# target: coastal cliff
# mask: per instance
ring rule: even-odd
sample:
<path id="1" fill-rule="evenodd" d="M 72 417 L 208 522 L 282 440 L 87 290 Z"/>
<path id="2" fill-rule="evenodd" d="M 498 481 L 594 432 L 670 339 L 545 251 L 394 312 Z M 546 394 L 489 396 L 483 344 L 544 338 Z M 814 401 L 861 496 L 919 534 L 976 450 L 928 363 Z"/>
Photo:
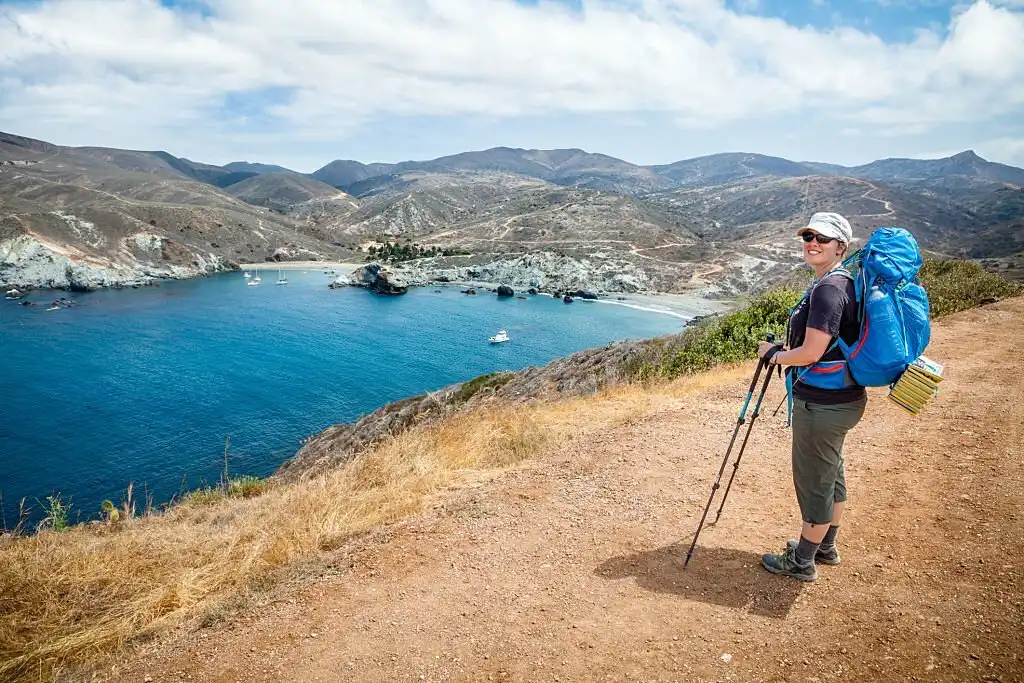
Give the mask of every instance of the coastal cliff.
<path id="1" fill-rule="evenodd" d="M 0 285 L 34 289 L 46 288 L 85 291 L 106 287 L 124 287 L 145 284 L 156 278 L 185 279 L 230 270 L 236 267 L 220 255 L 194 250 L 158 235 L 147 233 L 138 233 L 122 240 L 120 259 L 86 255 L 69 247 L 45 242 L 34 236 L 25 234 L 0 241 Z"/>
<path id="2" fill-rule="evenodd" d="M 641 359 L 657 349 L 667 338 L 652 340 L 618 342 L 557 359 L 544 366 L 527 368 L 521 371 L 494 373 L 388 404 L 352 423 L 335 425 L 308 439 L 298 453 L 279 468 L 275 476 L 287 481 L 294 481 L 330 471 L 361 451 L 412 426 L 436 422 L 456 414 L 470 411 L 484 403 L 507 405 L 536 402 L 553 398 L 585 395 L 631 380 Z"/>
<path id="3" fill-rule="evenodd" d="M 655 279 L 647 270 L 625 260 L 600 256 L 574 257 L 549 251 L 540 251 L 521 255 L 504 257 L 475 265 L 455 265 L 452 259 L 422 259 L 416 262 L 396 265 L 394 269 L 408 284 L 422 285 L 438 282 L 476 282 L 505 284 L 515 289 L 535 288 L 541 291 L 568 291 L 583 290 L 609 292 L 639 292 L 656 290 Z"/>

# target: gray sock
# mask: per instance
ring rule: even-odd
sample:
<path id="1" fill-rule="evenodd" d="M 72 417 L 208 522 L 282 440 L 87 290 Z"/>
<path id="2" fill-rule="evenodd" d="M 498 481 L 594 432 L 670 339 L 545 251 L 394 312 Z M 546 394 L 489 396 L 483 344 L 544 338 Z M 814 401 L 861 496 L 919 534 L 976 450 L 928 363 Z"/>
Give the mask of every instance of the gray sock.
<path id="1" fill-rule="evenodd" d="M 796 560 L 803 566 L 813 564 L 814 558 L 820 544 L 811 542 L 801 535 L 796 551 Z"/>
<path id="2" fill-rule="evenodd" d="M 839 529 L 839 525 L 830 525 L 830 526 L 820 545 L 823 548 L 833 548 L 836 544 L 836 537 Z"/>

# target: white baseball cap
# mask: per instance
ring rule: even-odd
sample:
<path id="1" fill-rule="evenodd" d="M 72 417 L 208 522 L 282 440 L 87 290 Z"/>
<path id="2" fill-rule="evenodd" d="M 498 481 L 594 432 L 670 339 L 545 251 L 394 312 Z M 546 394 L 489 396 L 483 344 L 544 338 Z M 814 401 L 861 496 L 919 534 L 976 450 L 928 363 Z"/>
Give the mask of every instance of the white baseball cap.
<path id="1" fill-rule="evenodd" d="M 812 231 L 827 237 L 833 237 L 849 245 L 852 239 L 852 228 L 847 220 L 840 213 L 818 212 L 813 215 L 806 226 L 797 231 L 797 235 L 801 235 L 808 231 Z"/>

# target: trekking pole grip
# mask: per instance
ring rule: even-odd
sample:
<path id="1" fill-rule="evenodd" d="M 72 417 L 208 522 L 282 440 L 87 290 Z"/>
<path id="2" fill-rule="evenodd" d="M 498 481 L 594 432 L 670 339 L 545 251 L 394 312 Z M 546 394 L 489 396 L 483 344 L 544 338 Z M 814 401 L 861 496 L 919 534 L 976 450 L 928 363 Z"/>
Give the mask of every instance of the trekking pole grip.
<path id="1" fill-rule="evenodd" d="M 780 343 L 776 343 L 775 333 L 766 333 L 765 341 L 778 347 L 767 353 L 762 359 L 765 366 L 769 368 L 769 374 L 772 370 L 771 358 L 783 349 L 783 345 Z M 782 375 L 782 370 L 781 365 L 776 364 L 780 378 Z"/>

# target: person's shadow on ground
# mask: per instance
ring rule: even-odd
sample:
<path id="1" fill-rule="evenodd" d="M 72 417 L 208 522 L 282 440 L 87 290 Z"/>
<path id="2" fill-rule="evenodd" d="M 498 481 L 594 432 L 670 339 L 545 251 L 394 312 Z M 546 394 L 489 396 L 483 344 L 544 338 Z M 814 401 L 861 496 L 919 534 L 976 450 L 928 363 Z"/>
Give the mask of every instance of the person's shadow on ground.
<path id="1" fill-rule="evenodd" d="M 639 586 L 648 590 L 677 595 L 689 599 L 746 611 L 759 615 L 781 618 L 786 617 L 805 584 L 793 578 L 771 574 L 762 567 L 759 555 L 733 549 L 697 546 L 687 569 L 683 568 L 688 544 L 677 543 L 665 547 L 612 558 L 604 562 L 595 570 L 595 574 L 607 579 L 619 579 L 635 577 Z"/>

